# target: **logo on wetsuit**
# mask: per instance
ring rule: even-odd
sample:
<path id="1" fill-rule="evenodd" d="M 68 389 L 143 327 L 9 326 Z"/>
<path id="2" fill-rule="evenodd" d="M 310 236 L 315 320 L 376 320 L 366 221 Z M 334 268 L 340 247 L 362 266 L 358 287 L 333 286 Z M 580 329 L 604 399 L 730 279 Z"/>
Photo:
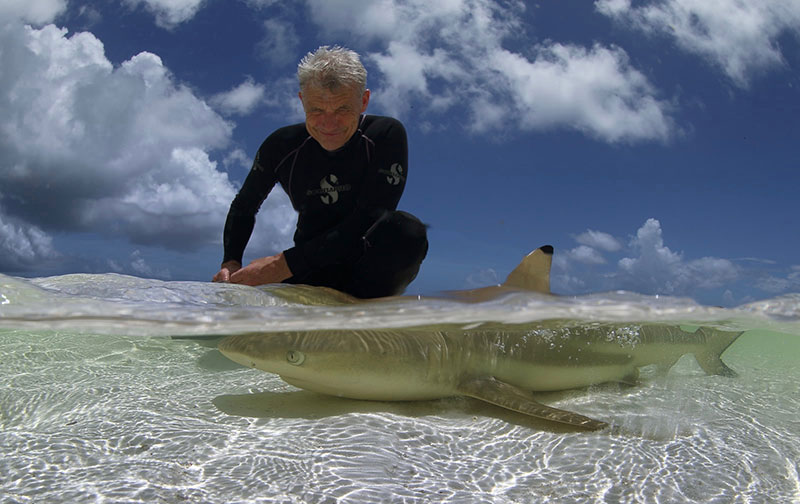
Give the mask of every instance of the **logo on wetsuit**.
<path id="1" fill-rule="evenodd" d="M 351 190 L 351 184 L 337 185 L 339 179 L 334 174 L 330 174 L 319 181 L 320 189 L 307 190 L 306 196 L 316 195 L 320 195 L 321 202 L 327 205 L 333 204 L 337 202 L 339 198 L 339 193 Z"/>
<path id="2" fill-rule="evenodd" d="M 403 179 L 403 167 L 398 163 L 394 163 L 389 170 L 379 170 L 379 173 L 386 175 L 386 181 L 391 185 L 395 186 L 400 184 Z"/>

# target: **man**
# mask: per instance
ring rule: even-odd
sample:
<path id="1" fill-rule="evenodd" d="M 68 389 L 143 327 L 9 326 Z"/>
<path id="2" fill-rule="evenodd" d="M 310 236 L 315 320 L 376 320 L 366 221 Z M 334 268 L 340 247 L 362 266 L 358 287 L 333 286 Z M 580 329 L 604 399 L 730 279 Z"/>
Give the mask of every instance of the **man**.
<path id="1" fill-rule="evenodd" d="M 230 207 L 224 230 L 224 260 L 213 281 L 257 285 L 281 282 L 328 286 L 364 299 L 399 294 L 415 278 L 428 247 L 425 226 L 412 215 L 396 210 L 406 182 L 408 159 L 406 133 L 401 123 L 393 118 L 365 115 L 371 92 L 366 87 L 366 71 L 355 52 L 339 47 L 323 46 L 303 59 L 298 66 L 299 94 L 306 116 L 305 122 L 278 129 L 267 138 L 258 150 L 252 169 Z M 282 185 L 299 215 L 294 240 L 295 246 L 276 255 L 257 259 L 242 268 L 242 255 L 254 228 L 255 214 L 277 181 Z"/>

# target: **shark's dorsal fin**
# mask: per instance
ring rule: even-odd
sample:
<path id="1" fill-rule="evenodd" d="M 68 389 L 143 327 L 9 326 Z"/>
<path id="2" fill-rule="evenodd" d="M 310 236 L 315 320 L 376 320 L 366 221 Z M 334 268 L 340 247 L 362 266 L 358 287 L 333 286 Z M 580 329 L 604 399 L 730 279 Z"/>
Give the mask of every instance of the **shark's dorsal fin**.
<path id="1" fill-rule="evenodd" d="M 509 287 L 534 291 L 549 294 L 550 292 L 550 273 L 553 251 L 553 247 L 549 245 L 544 245 L 528 254 L 522 261 L 508 276 L 503 284 L 504 287 Z"/>

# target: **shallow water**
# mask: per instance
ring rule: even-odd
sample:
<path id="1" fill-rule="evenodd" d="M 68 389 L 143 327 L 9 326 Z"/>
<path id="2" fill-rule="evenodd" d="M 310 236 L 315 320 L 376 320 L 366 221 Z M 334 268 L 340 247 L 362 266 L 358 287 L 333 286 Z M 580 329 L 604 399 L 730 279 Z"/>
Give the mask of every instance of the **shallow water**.
<path id="1" fill-rule="evenodd" d="M 800 368 L 800 295 L 786 296 L 732 309 L 704 307 L 685 300 L 614 293 L 574 298 L 557 298 L 518 293 L 474 305 L 439 299 L 407 299 L 367 305 L 311 306 L 289 301 L 281 289 L 139 279 L 115 275 L 72 275 L 30 281 L 0 276 L 0 433 L 0 502 L 485 502 L 489 503 L 648 502 L 800 502 Z M 736 379 L 705 375 L 690 355 L 665 374 L 646 367 L 637 387 L 609 385 L 539 396 L 545 403 L 611 422 L 614 428 L 594 433 L 576 432 L 464 398 L 408 403 L 377 403 L 332 398 L 294 389 L 273 375 L 236 366 L 213 348 L 213 341 L 173 340 L 174 335 L 206 336 L 263 330 L 495 324 L 523 324 L 552 319 L 585 322 L 696 324 L 746 331 L 722 357 L 739 375 Z"/>

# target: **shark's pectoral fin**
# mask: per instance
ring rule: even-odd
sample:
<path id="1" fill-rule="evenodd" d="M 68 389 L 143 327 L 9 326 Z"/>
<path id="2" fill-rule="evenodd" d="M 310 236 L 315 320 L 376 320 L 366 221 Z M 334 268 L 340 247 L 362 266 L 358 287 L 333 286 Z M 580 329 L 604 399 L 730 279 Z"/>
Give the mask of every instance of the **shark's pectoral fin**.
<path id="1" fill-rule="evenodd" d="M 481 400 L 510 410 L 551 421 L 570 425 L 589 430 L 598 430 L 609 426 L 605 422 L 599 421 L 571 412 L 550 407 L 537 402 L 530 393 L 517 387 L 491 377 L 483 377 L 466 380 L 459 385 L 458 390 L 460 394 Z"/>

